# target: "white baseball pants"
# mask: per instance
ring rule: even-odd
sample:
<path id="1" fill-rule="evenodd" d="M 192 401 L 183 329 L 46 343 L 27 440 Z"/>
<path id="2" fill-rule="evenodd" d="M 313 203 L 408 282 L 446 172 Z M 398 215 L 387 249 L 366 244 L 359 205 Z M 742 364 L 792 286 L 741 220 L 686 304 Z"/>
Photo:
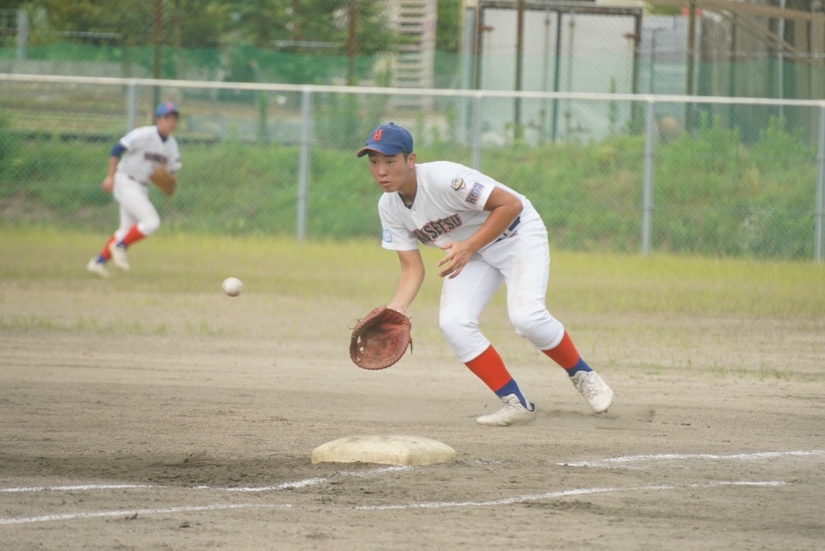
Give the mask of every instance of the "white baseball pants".
<path id="1" fill-rule="evenodd" d="M 440 308 L 440 327 L 453 351 L 463 364 L 479 357 L 490 345 L 490 341 L 479 331 L 479 317 L 502 283 L 506 282 L 508 314 L 516 332 L 542 351 L 554 348 L 563 340 L 564 326 L 547 311 L 545 299 L 549 276 L 550 255 L 546 229 L 540 218 L 522 223 L 517 229 L 517 234 L 492 244 L 475 254 L 457 277 L 453 279 L 445 278 L 442 290 Z"/>
<path id="2" fill-rule="evenodd" d="M 160 226 L 160 219 L 159 215 L 149 199 L 149 187 L 118 172 L 115 177 L 114 196 L 120 206 L 120 225 L 115 234 L 117 241 L 122 240 L 132 227 L 136 224 L 143 235 L 148 236 L 156 232 Z"/>

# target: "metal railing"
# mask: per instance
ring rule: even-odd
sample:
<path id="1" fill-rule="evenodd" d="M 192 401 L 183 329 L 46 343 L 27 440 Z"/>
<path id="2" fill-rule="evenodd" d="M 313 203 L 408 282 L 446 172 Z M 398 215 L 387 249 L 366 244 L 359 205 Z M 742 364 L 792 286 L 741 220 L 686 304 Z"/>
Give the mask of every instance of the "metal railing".
<path id="1" fill-rule="evenodd" d="M 163 214 L 176 228 L 209 230 L 283 232 L 287 227 L 243 212 L 272 199 L 272 216 L 295 222 L 292 230 L 298 239 L 369 235 L 376 232 L 375 208 L 365 216 L 364 203 L 373 206 L 378 194 L 367 172 L 352 155 L 374 127 L 392 120 L 413 130 L 419 161 L 454 160 L 481 170 L 531 197 L 544 217 L 558 246 L 574 249 L 636 251 L 648 256 L 654 249 L 679 253 L 823 259 L 825 220 L 825 101 L 655 95 L 386 88 L 0 74 L 0 198 L 4 220 L 104 226 L 112 221 L 104 209 L 110 199 L 90 191 L 89 170 L 101 175 L 110 146 L 133 127 L 150 123 L 154 90 L 181 103 L 182 121 L 178 134 L 184 160 L 181 193 L 186 194 L 187 170 L 196 173 L 190 203 L 169 206 Z M 550 144 L 527 121 L 516 133 L 512 117 L 514 102 L 553 107 L 577 133 L 561 134 Z M 249 189 L 250 204 L 226 204 L 225 192 L 252 185 L 235 166 L 255 173 L 254 161 L 280 155 L 290 161 L 272 169 L 274 186 Z M 71 153 L 62 167 L 44 166 L 48 158 L 59 155 L 55 143 L 75 142 L 75 154 L 93 146 L 100 165 L 90 168 Z M 432 109 L 413 112 L 393 107 L 393 100 L 406 96 L 430 96 Z M 73 203 L 76 212 L 50 194 L 87 196 Z M 238 145 L 222 166 L 214 159 L 230 144 Z M 779 113 L 791 113 L 804 124 L 791 129 Z M 43 181 L 76 183 L 44 192 Z M 750 124 L 752 140 L 743 142 L 738 127 Z M 295 213 L 283 213 L 291 193 Z M 214 225 L 198 219 L 207 210 Z M 43 148 L 38 164 L 31 148 Z M 580 156 L 580 163 L 571 162 L 565 155 Z"/>

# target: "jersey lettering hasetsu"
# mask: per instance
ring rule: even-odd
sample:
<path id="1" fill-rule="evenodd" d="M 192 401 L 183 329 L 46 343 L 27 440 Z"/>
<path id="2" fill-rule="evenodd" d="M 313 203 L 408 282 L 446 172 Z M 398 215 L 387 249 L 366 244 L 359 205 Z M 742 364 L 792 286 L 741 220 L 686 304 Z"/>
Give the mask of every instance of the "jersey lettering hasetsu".
<path id="1" fill-rule="evenodd" d="M 118 165 L 118 172 L 122 173 L 144 183 L 148 182 L 150 176 L 158 164 L 165 164 L 170 171 L 174 172 L 180 169 L 182 165 L 177 142 L 173 136 L 168 136 L 165 141 L 161 137 L 156 126 L 145 126 L 133 130 L 123 137 L 119 142 L 126 150 Z"/>
<path id="2" fill-rule="evenodd" d="M 382 224 L 382 246 L 386 249 L 399 251 L 416 249 L 420 243 L 433 246 L 441 246 L 451 241 L 464 241 L 476 232 L 491 214 L 483 209 L 494 188 L 499 187 L 521 198 L 523 209 L 519 219 L 523 223 L 539 216 L 528 199 L 515 191 L 478 171 L 460 164 L 446 161 L 429 162 L 416 165 L 417 181 L 416 197 L 411 207 L 407 207 L 398 193 L 385 193 L 379 201 L 379 213 Z"/>

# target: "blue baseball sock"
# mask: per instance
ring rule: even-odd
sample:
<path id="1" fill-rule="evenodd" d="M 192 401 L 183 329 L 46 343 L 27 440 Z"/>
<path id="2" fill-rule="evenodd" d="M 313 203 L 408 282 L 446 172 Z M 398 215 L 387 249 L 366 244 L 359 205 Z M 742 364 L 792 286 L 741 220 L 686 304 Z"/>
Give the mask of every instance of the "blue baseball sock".
<path id="1" fill-rule="evenodd" d="M 572 376 L 579 372 L 589 372 L 593 370 L 589 366 L 584 360 L 580 358 L 576 364 L 571 368 L 566 370 L 569 376 L 573 377 Z"/>
<path id="2" fill-rule="evenodd" d="M 532 406 L 523 394 L 517 384 L 515 380 L 511 378 L 509 382 L 495 392 L 498 397 L 502 398 L 508 395 L 513 394 L 517 396 L 523 406 L 532 412 Z"/>

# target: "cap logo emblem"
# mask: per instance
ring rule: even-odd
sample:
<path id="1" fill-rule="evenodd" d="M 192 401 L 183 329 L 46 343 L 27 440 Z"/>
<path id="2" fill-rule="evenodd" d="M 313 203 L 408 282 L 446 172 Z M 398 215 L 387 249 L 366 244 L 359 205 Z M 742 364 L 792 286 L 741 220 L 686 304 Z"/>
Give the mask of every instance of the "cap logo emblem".
<path id="1" fill-rule="evenodd" d="M 383 136 L 383 129 L 379 129 L 374 132 L 373 139 L 373 141 L 381 141 Z"/>

